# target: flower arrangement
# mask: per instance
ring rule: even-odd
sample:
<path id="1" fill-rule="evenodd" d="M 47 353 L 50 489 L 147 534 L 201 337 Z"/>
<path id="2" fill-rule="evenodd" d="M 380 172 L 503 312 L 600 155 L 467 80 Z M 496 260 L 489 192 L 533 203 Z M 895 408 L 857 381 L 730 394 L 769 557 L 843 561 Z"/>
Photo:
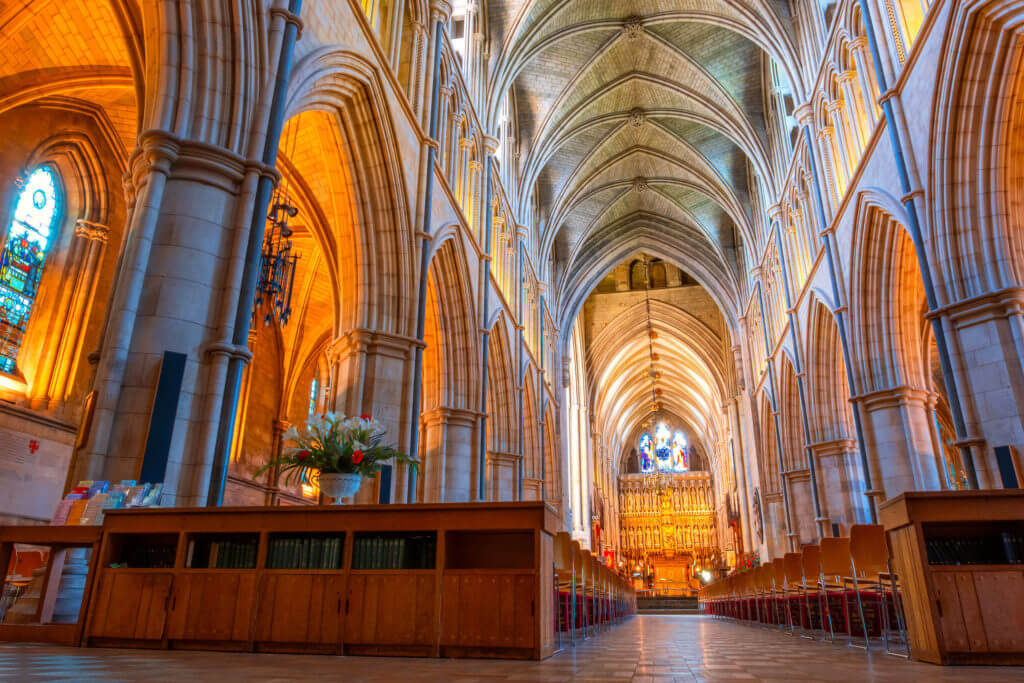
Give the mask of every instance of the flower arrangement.
<path id="1" fill-rule="evenodd" d="M 351 418 L 333 413 L 328 413 L 313 417 L 300 427 L 291 426 L 283 435 L 287 446 L 280 457 L 272 459 L 257 472 L 257 476 L 276 466 L 287 484 L 305 481 L 309 470 L 317 470 L 321 474 L 354 474 L 370 476 L 379 471 L 387 461 L 405 462 L 414 466 L 420 461 L 416 458 L 400 452 L 390 446 L 382 445 L 386 430 L 368 414 Z"/>
<path id="2" fill-rule="evenodd" d="M 740 573 L 752 570 L 760 566 L 760 555 L 756 552 L 750 552 L 746 553 L 741 553 L 738 559 L 737 564 L 736 571 Z"/>

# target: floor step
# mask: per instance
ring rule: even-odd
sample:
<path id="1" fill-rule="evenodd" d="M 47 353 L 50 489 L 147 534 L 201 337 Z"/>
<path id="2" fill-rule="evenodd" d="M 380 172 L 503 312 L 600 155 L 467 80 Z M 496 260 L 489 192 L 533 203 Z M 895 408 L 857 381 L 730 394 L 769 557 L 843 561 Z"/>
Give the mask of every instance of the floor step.
<path id="1" fill-rule="evenodd" d="M 700 613 L 699 609 L 688 608 L 682 608 L 678 609 L 638 609 L 636 614 L 645 615 L 699 615 Z"/>

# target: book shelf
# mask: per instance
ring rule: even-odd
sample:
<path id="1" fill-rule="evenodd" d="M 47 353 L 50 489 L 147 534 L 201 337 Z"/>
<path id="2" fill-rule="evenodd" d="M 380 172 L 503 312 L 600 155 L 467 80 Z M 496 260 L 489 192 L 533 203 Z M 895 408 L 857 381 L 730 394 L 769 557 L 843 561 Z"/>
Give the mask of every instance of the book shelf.
<path id="1" fill-rule="evenodd" d="M 45 642 L 66 645 L 78 644 L 82 639 L 102 535 L 101 528 L 96 526 L 0 526 L 0 567 L 4 572 L 0 577 L 4 590 L 3 618 L 0 622 L 0 641 L 15 642 Z M 15 551 L 23 551 L 28 547 L 39 553 L 42 563 L 14 587 L 12 572 L 16 568 Z"/>
<path id="2" fill-rule="evenodd" d="M 543 503 L 533 503 L 245 508 L 192 508 L 110 511 L 105 518 L 91 605 L 81 644 L 101 646 L 419 656 L 545 658 L 553 651 L 552 539 L 558 525 L 554 511 Z"/>
<path id="3" fill-rule="evenodd" d="M 1017 608 L 1024 602 L 1024 493 L 1017 490 L 985 490 L 981 491 L 907 492 L 880 506 L 880 520 L 886 528 L 896 570 L 902 586 L 911 651 L 915 658 L 939 664 L 1024 664 L 1024 609 Z"/>

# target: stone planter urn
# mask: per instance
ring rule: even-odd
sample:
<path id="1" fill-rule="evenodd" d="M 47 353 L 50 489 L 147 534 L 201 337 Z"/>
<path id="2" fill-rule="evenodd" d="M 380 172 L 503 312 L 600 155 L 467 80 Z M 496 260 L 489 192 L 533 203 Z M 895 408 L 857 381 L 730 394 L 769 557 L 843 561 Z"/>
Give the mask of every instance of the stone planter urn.
<path id="1" fill-rule="evenodd" d="M 320 473 L 319 478 L 319 485 L 321 492 L 325 495 L 335 499 L 335 504 L 342 504 L 342 498 L 346 498 L 354 495 L 360 488 L 362 479 L 362 475 L 358 473 Z"/>

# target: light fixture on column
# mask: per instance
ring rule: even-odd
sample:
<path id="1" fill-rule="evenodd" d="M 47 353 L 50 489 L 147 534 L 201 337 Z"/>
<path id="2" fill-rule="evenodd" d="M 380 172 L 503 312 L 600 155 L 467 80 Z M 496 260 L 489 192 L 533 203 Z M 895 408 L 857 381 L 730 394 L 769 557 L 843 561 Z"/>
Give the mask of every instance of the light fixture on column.
<path id="1" fill-rule="evenodd" d="M 260 258 L 259 273 L 253 311 L 252 327 L 257 328 L 260 317 L 266 326 L 276 320 L 283 326 L 290 320 L 292 295 L 298 255 L 293 253 L 291 239 L 293 232 L 288 223 L 290 219 L 298 216 L 298 209 L 290 200 L 290 186 L 283 178 L 275 191 L 268 213 L 263 245 Z M 290 152 L 286 156 L 290 161 L 293 157 L 297 129 L 292 132 Z"/>

